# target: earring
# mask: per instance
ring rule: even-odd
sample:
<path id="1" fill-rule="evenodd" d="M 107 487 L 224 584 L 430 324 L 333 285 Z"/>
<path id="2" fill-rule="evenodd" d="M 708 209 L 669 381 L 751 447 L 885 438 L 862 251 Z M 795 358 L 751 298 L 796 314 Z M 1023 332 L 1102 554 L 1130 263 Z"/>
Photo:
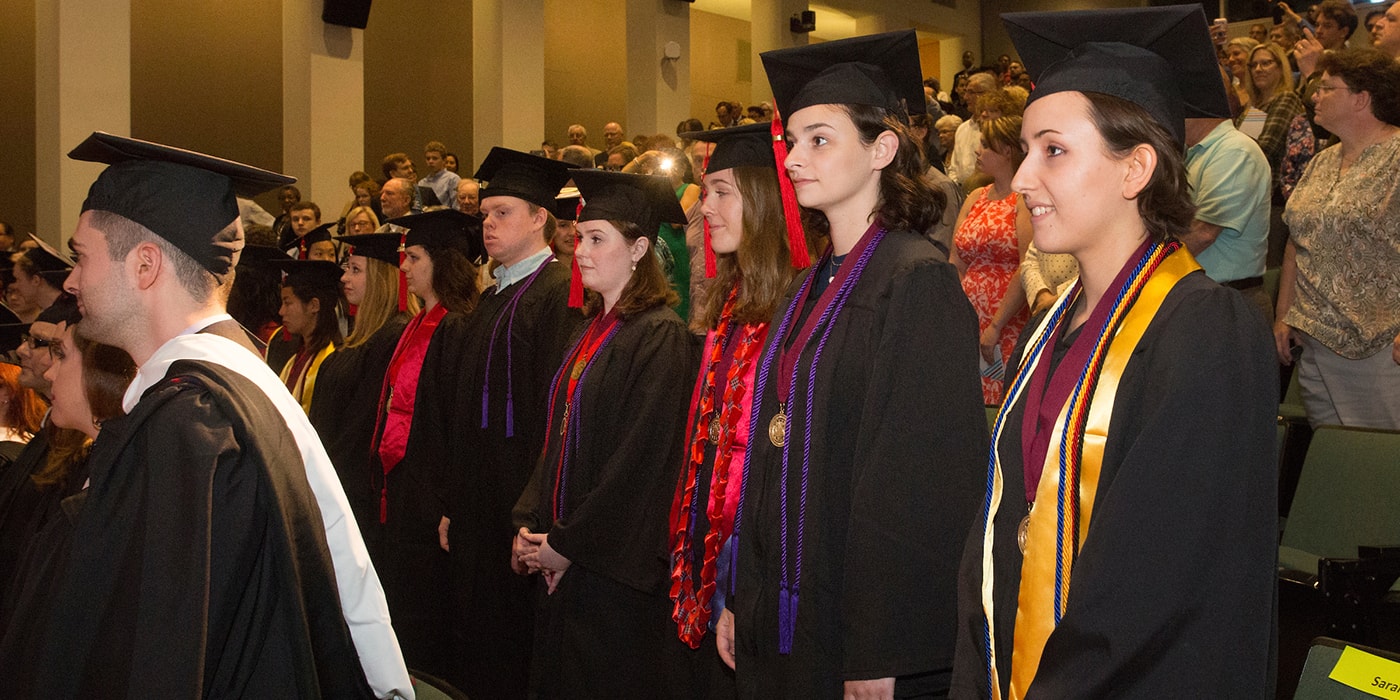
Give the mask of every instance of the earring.
<path id="1" fill-rule="evenodd" d="M 631 271 L 635 272 L 637 265 L 634 261 L 631 266 Z"/>

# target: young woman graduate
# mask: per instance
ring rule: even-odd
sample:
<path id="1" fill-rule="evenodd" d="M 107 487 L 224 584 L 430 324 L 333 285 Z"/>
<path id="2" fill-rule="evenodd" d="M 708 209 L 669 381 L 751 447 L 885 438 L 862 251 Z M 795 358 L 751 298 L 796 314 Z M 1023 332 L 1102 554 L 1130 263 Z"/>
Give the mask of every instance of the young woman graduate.
<path id="1" fill-rule="evenodd" d="M 346 301 L 357 308 L 354 327 L 336 352 L 322 363 L 308 415 L 337 471 L 357 521 L 363 529 L 379 518 L 380 479 L 371 477 L 368 460 L 375 429 L 381 389 L 394 350 L 410 318 L 421 310 L 417 297 L 409 293 L 400 266 L 402 235 L 394 233 L 345 236 L 339 240 L 348 252 L 339 281 Z"/>
<path id="2" fill-rule="evenodd" d="M 700 208 L 705 218 L 707 272 L 713 279 L 710 293 L 697 311 L 694 330 L 706 333 L 699 372 L 691 398 L 684 455 L 669 518 L 672 614 L 678 638 L 667 645 L 670 677 L 682 697 L 735 697 L 733 671 L 721 664 L 711 632 L 725 606 L 722 578 L 726 578 L 731 558 L 730 537 L 740 492 L 754 382 L 772 316 L 793 276 L 811 263 L 799 220 L 785 220 L 780 185 L 769 122 L 688 134 L 682 136 L 716 144 L 703 177 L 705 195 Z"/>
<path id="3" fill-rule="evenodd" d="M 280 370 L 279 377 L 306 412 L 310 413 L 314 393 L 322 363 L 335 352 L 343 340 L 336 312 L 342 298 L 339 280 L 342 273 L 338 264 L 322 260 L 292 260 L 284 259 L 271 263 L 285 274 L 280 287 L 281 305 L 279 312 L 283 329 L 299 341 L 297 349 Z"/>
<path id="4" fill-rule="evenodd" d="M 403 264 L 407 289 L 422 300 L 423 310 L 408 323 L 394 350 L 381 385 L 370 452 L 370 479 L 377 496 L 377 516 L 360 525 L 381 580 L 407 666 L 443 678 L 452 666 L 449 614 L 450 583 L 448 553 L 440 546 L 439 528 L 447 513 L 446 483 L 455 458 L 450 448 L 451 423 L 457 418 L 453 412 L 465 323 L 478 298 L 474 257 L 479 251 L 480 219 L 452 210 L 440 210 L 393 219 L 389 222 L 406 229 Z"/>
<path id="5" fill-rule="evenodd" d="M 761 54 L 787 129 L 788 153 L 783 161 L 812 234 L 829 234 L 831 247 L 779 304 L 757 371 L 742 494 L 736 513 L 737 591 L 723 615 L 733 614 L 732 645 L 741 697 L 900 696 L 946 692 L 954 640 L 955 574 L 963 540 L 976 512 L 986 429 L 978 372 L 978 324 L 952 266 L 924 235 L 942 214 L 942 196 L 925 182 L 919 146 L 907 128 L 908 111 L 924 108 L 915 32 L 904 31 Z M 717 639 L 722 654 L 729 651 L 728 634 Z"/>
<path id="6" fill-rule="evenodd" d="M 80 325 L 68 325 L 50 347 L 54 360 L 43 376 L 51 382 L 53 403 L 47 420 L 58 429 L 78 431 L 84 436 L 71 456 L 73 476 L 82 480 L 72 485 L 39 524 L 21 559 L 6 574 L 13 579 L 11 594 L 0 602 L 0 667 L 5 670 L 3 686 L 9 697 L 32 697 L 40 692 L 34 677 L 54 600 L 56 581 L 69 552 L 73 524 L 86 496 L 88 470 L 85 463 L 104 421 L 122 415 L 122 394 L 137 372 L 129 354 L 120 349 L 92 341 L 81 334 Z"/>
<path id="7" fill-rule="evenodd" d="M 336 248 L 331 235 L 332 224 L 325 224 L 287 243 L 281 250 L 293 260 L 306 261 L 337 261 Z M 290 331 L 283 326 L 278 326 L 266 342 L 263 355 L 272 369 L 280 373 L 301 348 L 301 339 L 298 333 Z M 264 257 L 264 251 L 254 251 L 251 257 L 255 260 L 265 260 L 269 262 L 279 262 L 286 257 Z M 340 335 L 344 336 L 347 329 L 343 322 L 344 312 L 337 303 L 336 316 L 340 329 Z M 248 327 L 256 333 L 259 329 Z"/>
<path id="8" fill-rule="evenodd" d="M 1072 254 L 1081 275 L 1027 334 L 994 429 L 983 513 L 970 535 L 961 575 L 955 694 L 960 697 L 1273 697 L 1272 629 L 1277 550 L 1275 432 L 1277 377 L 1268 328 L 1240 294 L 1209 280 L 1176 238 L 1188 231 L 1194 212 L 1183 167 L 1185 114 L 1226 117 L 1228 108 L 1202 9 L 1199 5 L 1142 9 L 1005 15 L 1008 32 L 1037 80 L 1022 128 L 1028 155 L 1012 181 L 1032 211 L 1035 245 L 1044 252 Z"/>
<path id="9" fill-rule="evenodd" d="M 676 300 L 652 247 L 661 222 L 684 222 L 684 214 L 665 178 L 576 169 L 572 173 L 585 204 L 578 218 L 579 241 L 574 255 L 584 286 L 594 290 L 584 309 L 592 319 L 552 380 L 544 454 L 513 512 L 517 532 L 512 563 L 518 573 L 541 572 L 530 683 L 532 698 L 610 697 L 661 697 L 666 686 L 661 662 L 669 631 L 666 553 L 666 521 L 684 429 L 687 388 L 693 373 L 690 333 L 669 305 Z"/>

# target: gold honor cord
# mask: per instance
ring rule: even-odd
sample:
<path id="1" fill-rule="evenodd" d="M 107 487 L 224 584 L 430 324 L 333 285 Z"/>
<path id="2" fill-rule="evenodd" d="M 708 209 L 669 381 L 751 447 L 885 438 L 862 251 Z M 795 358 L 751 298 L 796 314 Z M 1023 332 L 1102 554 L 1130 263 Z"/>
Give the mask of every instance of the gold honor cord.
<path id="1" fill-rule="evenodd" d="M 1044 646 L 1067 599 L 1070 582 L 1070 553 L 1059 551 L 1062 542 L 1068 551 L 1072 536 L 1082 547 L 1091 519 L 1109 426 L 1122 372 L 1168 293 L 1183 277 L 1201 268 L 1183 246 L 1162 260 L 1123 319 L 1107 349 L 1089 408 L 1083 439 L 1078 499 L 1080 512 L 1078 533 L 1068 532 L 1074 520 L 1065 517 L 1066 531 L 1060 532 L 1060 513 L 1073 506 L 1074 493 L 1060 499 L 1061 470 L 1058 446 L 1067 439 L 1070 401 L 1057 416 L 1035 502 L 1057 506 L 1031 509 L 1013 641 L 1010 699 L 1024 698 L 1036 674 Z M 992 546 L 994 514 L 1002 496 L 999 457 L 994 477 L 992 513 L 988 515 L 984 537 L 982 596 L 990 637 L 994 639 Z M 992 697 L 999 700 L 1000 686 L 993 655 L 990 665 Z M 1020 373 L 1029 375 L 1046 355 L 1044 351 L 1021 368 Z M 1052 331 L 1047 327 L 1051 312 L 1028 347 L 1033 347 L 1043 334 Z M 1011 407 L 1020 397 L 1020 390 L 1004 404 Z M 1069 292 L 1056 305 L 1069 303 Z M 1000 429 L 992 444 L 995 451 L 1000 435 Z M 1060 592 L 1057 599 L 1057 568 Z"/>

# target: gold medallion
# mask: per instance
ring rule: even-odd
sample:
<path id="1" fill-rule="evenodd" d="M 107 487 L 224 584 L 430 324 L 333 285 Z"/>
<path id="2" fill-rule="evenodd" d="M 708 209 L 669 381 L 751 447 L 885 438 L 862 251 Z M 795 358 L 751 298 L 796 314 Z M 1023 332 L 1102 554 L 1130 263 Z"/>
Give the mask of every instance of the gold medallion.
<path id="1" fill-rule="evenodd" d="M 1020 552 L 1024 555 L 1026 551 L 1030 518 L 1029 513 L 1020 521 L 1017 532 L 1017 542 Z"/>
<path id="2" fill-rule="evenodd" d="M 768 429 L 768 435 L 771 443 L 776 447 L 783 447 L 786 441 L 787 423 L 787 418 L 784 412 L 781 411 L 774 415 L 770 422 Z"/>
<path id="3" fill-rule="evenodd" d="M 721 424 L 718 417 L 713 417 L 708 426 L 708 438 L 710 443 L 714 445 L 718 445 L 721 434 Z"/>

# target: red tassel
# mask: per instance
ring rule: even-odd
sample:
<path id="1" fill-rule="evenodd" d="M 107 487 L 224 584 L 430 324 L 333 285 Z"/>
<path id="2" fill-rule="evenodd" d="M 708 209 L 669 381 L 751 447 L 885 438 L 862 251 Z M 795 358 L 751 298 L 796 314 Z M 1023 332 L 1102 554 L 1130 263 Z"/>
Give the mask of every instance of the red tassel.
<path id="1" fill-rule="evenodd" d="M 807 247 L 801 221 L 799 205 L 795 194 L 795 190 L 785 166 L 788 152 L 784 136 L 784 126 L 776 108 L 770 127 L 783 207 L 786 221 L 791 262 L 794 269 L 803 269 L 811 264 L 810 254 Z"/>
<path id="2" fill-rule="evenodd" d="M 571 267 L 571 278 L 568 304 L 569 308 L 582 308 L 584 301 L 584 290 L 576 256 L 573 256 Z M 575 212 L 575 225 L 584 208 L 585 202 L 580 195 Z"/>
<path id="3" fill-rule="evenodd" d="M 717 276 L 717 268 L 716 255 L 713 249 L 711 239 L 710 225 L 708 219 L 703 219 L 703 223 L 705 266 L 705 277 L 709 279 Z M 706 152 L 705 158 L 702 165 L 702 173 L 707 172 L 711 156 L 713 152 L 713 148 L 709 148 Z"/>
<path id="4" fill-rule="evenodd" d="M 403 262 L 406 256 L 402 249 L 402 236 L 399 254 L 399 264 L 398 273 L 399 277 L 398 294 L 398 311 L 405 312 L 409 309 L 408 298 L 409 292 L 407 288 L 406 275 L 402 269 Z"/>
<path id="5" fill-rule="evenodd" d="M 584 290 L 580 272 L 577 261 L 575 256 L 572 263 L 570 290 L 569 294 L 568 305 L 571 308 L 582 308 L 584 300 Z"/>

